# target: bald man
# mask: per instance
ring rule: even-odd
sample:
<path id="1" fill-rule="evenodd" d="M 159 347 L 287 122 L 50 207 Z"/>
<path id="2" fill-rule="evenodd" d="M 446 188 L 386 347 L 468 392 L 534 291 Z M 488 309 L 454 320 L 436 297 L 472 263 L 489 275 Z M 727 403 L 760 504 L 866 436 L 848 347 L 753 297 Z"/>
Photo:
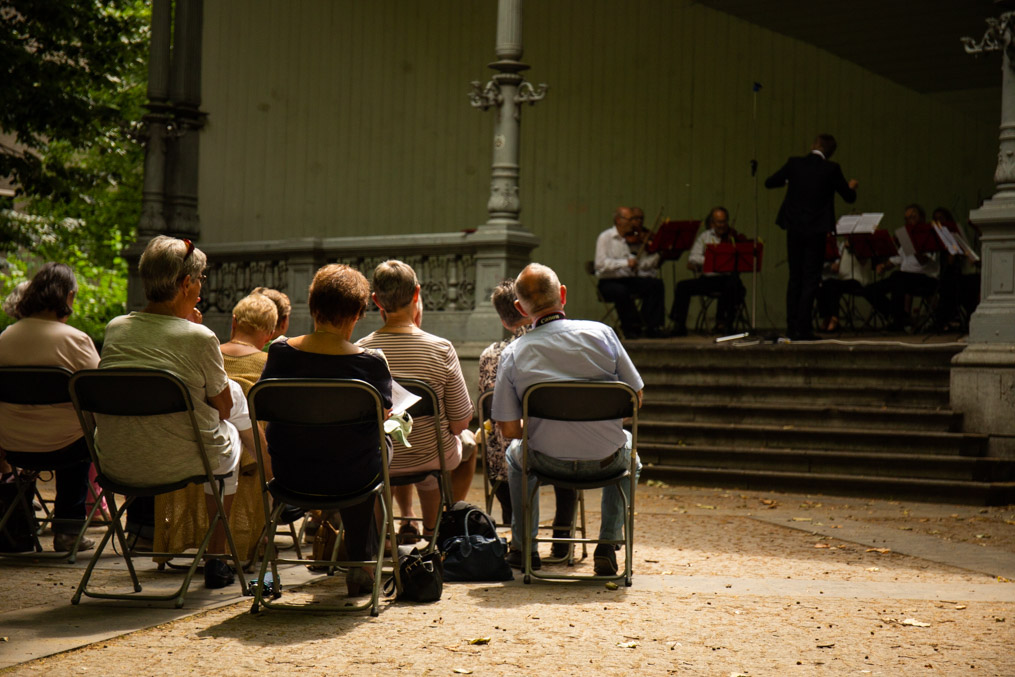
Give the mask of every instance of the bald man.
<path id="1" fill-rule="evenodd" d="M 643 381 L 613 330 L 600 322 L 567 319 L 565 315 L 566 288 L 549 267 L 533 262 L 521 272 L 515 282 L 516 308 L 533 322 L 533 329 L 509 344 L 501 354 L 493 399 L 492 417 L 504 437 L 512 440 L 506 454 L 512 505 L 521 506 L 525 492 L 531 492 L 535 479 L 522 476 L 522 398 L 527 387 L 540 382 L 579 380 L 622 381 L 637 391 L 640 405 Z M 580 480 L 592 480 L 617 474 L 630 465 L 632 436 L 622 428 L 621 420 L 607 421 L 569 422 L 536 419 L 529 422 L 529 466 L 543 473 Z M 602 491 L 600 540 L 617 540 L 621 539 L 624 516 L 622 491 L 628 492 L 627 482 L 623 487 L 607 486 Z M 618 569 L 614 545 L 599 543 L 594 552 L 594 569 L 597 575 L 615 575 Z M 507 561 L 517 568 L 523 568 L 522 548 L 524 516 L 515 509 L 512 514 L 512 542 Z M 532 537 L 538 525 L 538 500 L 533 507 Z M 532 551 L 532 569 L 540 567 L 539 553 Z"/>
<path id="2" fill-rule="evenodd" d="M 614 211 L 613 226 L 603 231 L 597 238 L 594 265 L 600 292 L 605 300 L 615 304 L 625 339 L 636 339 L 645 336 L 653 338 L 662 336 L 664 293 L 664 285 L 658 277 L 639 276 L 639 257 L 632 253 L 626 237 L 634 227 L 632 208 L 619 207 Z M 634 301 L 640 298 L 642 303 L 640 312 Z"/>

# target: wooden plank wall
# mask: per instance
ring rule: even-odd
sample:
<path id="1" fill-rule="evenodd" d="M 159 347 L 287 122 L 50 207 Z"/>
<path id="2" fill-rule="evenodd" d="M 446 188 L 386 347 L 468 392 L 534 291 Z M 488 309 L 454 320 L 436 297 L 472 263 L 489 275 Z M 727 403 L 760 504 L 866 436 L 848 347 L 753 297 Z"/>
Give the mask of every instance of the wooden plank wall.
<path id="1" fill-rule="evenodd" d="M 599 317 L 594 295 L 582 269 L 616 204 L 640 204 L 651 220 L 662 206 L 671 218 L 701 218 L 713 204 L 727 205 L 738 229 L 750 233 L 756 220 L 767 245 L 759 325 L 781 326 L 786 272 L 784 238 L 773 222 L 784 191 L 766 191 L 760 183 L 790 155 L 805 153 L 815 132 L 831 131 L 841 143 L 837 157 L 848 177 L 860 180 L 859 211 L 885 211 L 889 225 L 899 222 L 904 204 L 944 205 L 962 216 L 991 194 L 998 122 L 985 116 L 973 117 L 937 99 L 911 91 L 818 49 L 685 0 L 558 0 L 526 3 L 523 37 L 529 81 L 551 85 L 547 99 L 522 112 L 522 222 L 543 240 L 533 257 L 554 267 L 568 286 L 571 315 Z M 496 0 L 221 0 L 205 5 L 203 107 L 210 115 L 201 141 L 200 202 L 203 242 L 219 242 L 296 237 L 452 231 L 486 222 L 492 117 L 467 105 L 468 81 L 489 79 L 495 36 Z M 759 160 L 757 201 L 748 163 L 753 156 Z M 679 280 L 687 274 L 683 261 L 667 265 L 675 269 Z M 755 99 L 751 87 L 756 80 L 764 86 Z"/>

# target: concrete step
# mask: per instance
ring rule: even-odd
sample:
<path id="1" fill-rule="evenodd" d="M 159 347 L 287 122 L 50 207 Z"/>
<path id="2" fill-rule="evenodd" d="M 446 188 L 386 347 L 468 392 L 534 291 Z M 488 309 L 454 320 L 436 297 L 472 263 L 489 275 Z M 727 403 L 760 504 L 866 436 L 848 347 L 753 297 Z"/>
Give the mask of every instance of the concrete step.
<path id="1" fill-rule="evenodd" d="M 858 496 L 978 505 L 1007 505 L 1015 502 L 1015 482 L 974 482 L 955 480 L 920 479 L 840 474 L 823 474 L 737 469 L 719 469 L 700 467 L 650 466 L 643 470 L 642 477 L 686 485 L 731 488 L 750 490 L 773 490 Z"/>
<path id="2" fill-rule="evenodd" d="M 853 451 L 888 452 L 898 454 L 965 456 L 977 457 L 985 455 L 987 439 L 985 435 L 943 432 L 880 430 L 864 428 L 811 427 L 790 425 L 745 425 L 680 422 L 642 421 L 639 424 L 639 441 L 643 444 L 668 444 L 684 446 L 706 446 L 795 449 L 830 451 Z"/>
<path id="3" fill-rule="evenodd" d="M 946 409 L 856 406 L 844 406 L 825 404 L 794 404 L 777 402 L 755 403 L 704 403 L 682 398 L 658 397 L 654 395 L 646 398 L 640 417 L 642 424 L 653 424 L 661 422 L 694 422 L 711 424 L 784 426 L 788 425 L 814 427 L 861 428 L 872 430 L 911 430 L 945 432 L 957 432 L 961 430 L 962 415 Z"/>
<path id="4" fill-rule="evenodd" d="M 917 371 L 929 368 L 947 368 L 953 356 L 965 347 L 960 344 L 902 344 L 886 342 L 869 343 L 851 342 L 846 344 L 829 341 L 810 344 L 762 344 L 750 346 L 673 341 L 642 340 L 625 342 L 625 347 L 636 365 L 645 370 L 684 365 L 693 365 L 700 368 L 752 368 L 762 364 L 767 367 L 801 369 L 818 368 L 836 370 L 858 368 L 878 369 L 883 368 L 903 368 Z"/>
<path id="5" fill-rule="evenodd" d="M 717 470 L 768 471 L 778 472 L 807 473 L 814 475 L 854 475 L 858 476 L 952 480 L 972 482 L 1015 482 L 1015 461 L 995 458 L 977 458 L 957 456 L 900 454 L 869 452 L 798 450 L 713 446 L 684 446 L 646 443 L 640 442 L 638 451 L 643 463 L 670 468 L 709 468 Z"/>
<path id="6" fill-rule="evenodd" d="M 675 363 L 651 366 L 645 366 L 635 361 L 647 386 L 711 385 L 714 389 L 734 386 L 859 387 L 889 388 L 894 387 L 948 387 L 950 379 L 950 368 L 946 366 L 929 366 L 921 368 L 911 368 L 907 366 L 867 366 L 820 365 L 776 366 L 761 362 L 751 365 L 712 365 L 693 363 Z"/>
<path id="7" fill-rule="evenodd" d="M 642 372 L 642 376 L 646 383 L 645 398 L 647 403 L 651 401 L 670 401 L 677 399 L 703 403 L 752 404 L 756 403 L 817 404 L 834 404 L 842 406 L 899 406 L 913 408 L 943 409 L 949 406 L 949 389 L 947 384 L 938 386 L 910 386 L 901 384 L 876 386 L 830 385 L 773 385 L 765 383 L 732 384 L 718 387 L 714 384 L 694 384 L 674 385 L 658 382 L 666 379 L 656 372 Z"/>

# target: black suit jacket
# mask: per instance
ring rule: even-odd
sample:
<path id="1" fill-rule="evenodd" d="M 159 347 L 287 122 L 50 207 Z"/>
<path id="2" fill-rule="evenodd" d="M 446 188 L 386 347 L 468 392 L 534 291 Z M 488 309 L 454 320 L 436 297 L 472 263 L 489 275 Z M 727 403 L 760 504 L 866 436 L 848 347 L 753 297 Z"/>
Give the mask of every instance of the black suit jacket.
<path id="1" fill-rule="evenodd" d="M 805 156 L 789 158 L 785 165 L 765 180 L 765 188 L 778 188 L 788 184 L 787 192 L 775 222 L 784 229 L 801 232 L 829 232 L 835 229 L 834 196 L 835 191 L 848 203 L 856 201 L 856 192 L 850 188 L 839 165 L 815 153 L 811 153 Z"/>

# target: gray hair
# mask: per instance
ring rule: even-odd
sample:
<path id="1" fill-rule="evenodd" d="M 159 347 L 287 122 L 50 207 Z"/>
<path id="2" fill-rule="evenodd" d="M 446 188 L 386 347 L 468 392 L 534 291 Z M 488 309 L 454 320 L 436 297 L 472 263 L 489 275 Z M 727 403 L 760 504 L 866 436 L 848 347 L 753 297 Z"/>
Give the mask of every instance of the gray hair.
<path id="1" fill-rule="evenodd" d="M 25 280 L 15 286 L 2 302 L 2 311 L 15 320 L 21 319 L 20 315 L 17 311 L 17 307 L 26 290 L 30 284 L 30 280 Z"/>
<path id="2" fill-rule="evenodd" d="M 539 263 L 531 263 L 522 270 L 515 281 L 515 291 L 517 298 L 529 316 L 558 307 L 560 303 L 560 284 L 559 279 L 555 272 L 549 267 Z"/>
<path id="3" fill-rule="evenodd" d="M 147 300 L 155 303 L 171 301 L 177 294 L 180 282 L 189 275 L 193 280 L 201 275 L 207 264 L 207 257 L 203 252 L 195 247 L 191 253 L 187 255 L 189 247 L 186 240 L 162 235 L 158 235 L 150 241 L 141 256 L 139 264 L 139 271 Z"/>

